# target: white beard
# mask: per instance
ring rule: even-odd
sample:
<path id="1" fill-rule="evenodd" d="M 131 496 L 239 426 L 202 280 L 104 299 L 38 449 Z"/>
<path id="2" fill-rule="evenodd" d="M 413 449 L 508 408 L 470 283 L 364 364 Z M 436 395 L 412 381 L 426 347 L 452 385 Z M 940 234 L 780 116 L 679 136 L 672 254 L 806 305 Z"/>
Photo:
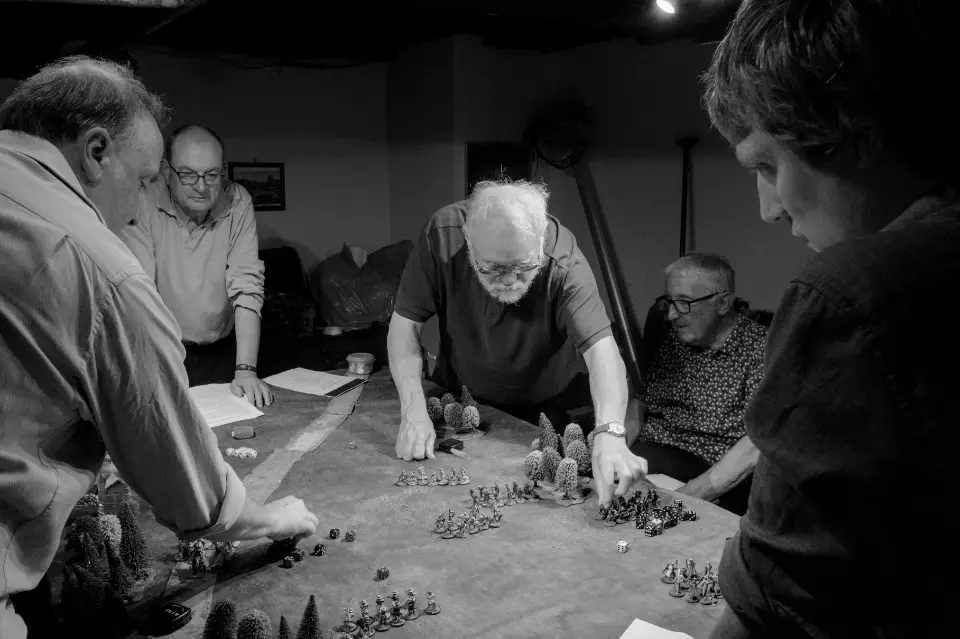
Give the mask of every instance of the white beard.
<path id="1" fill-rule="evenodd" d="M 539 273 L 539 268 L 526 282 L 516 281 L 513 285 L 506 287 L 497 283 L 489 283 L 479 272 L 474 271 L 485 291 L 500 303 L 511 305 L 519 303 L 528 292 Z"/>

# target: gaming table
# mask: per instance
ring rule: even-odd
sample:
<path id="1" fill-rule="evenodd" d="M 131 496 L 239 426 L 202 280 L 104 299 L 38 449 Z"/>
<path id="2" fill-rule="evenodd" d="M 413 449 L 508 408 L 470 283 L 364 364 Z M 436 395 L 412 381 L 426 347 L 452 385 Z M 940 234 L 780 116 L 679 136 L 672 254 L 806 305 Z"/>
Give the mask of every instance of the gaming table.
<path id="1" fill-rule="evenodd" d="M 668 596 L 669 586 L 660 581 L 660 572 L 670 560 L 692 558 L 700 569 L 707 559 L 717 568 L 725 539 L 735 534 L 738 517 L 709 503 L 660 490 L 665 501 L 680 498 L 698 513 L 698 521 L 680 523 L 657 537 L 647 537 L 630 522 L 611 528 L 596 520 L 597 498 L 592 492 L 584 504 L 565 507 L 546 500 L 504 507 L 501 526 L 459 539 L 444 539 L 432 532 L 437 516 L 451 508 L 457 515 L 469 509 L 469 488 L 516 481 L 523 486 L 523 461 L 537 432 L 535 426 L 481 405 L 483 435 L 465 443 L 466 460 L 437 451 L 437 459 L 423 461 L 425 471 L 463 467 L 472 481 L 466 486 L 395 486 L 398 475 L 417 466 L 396 458 L 394 447 L 400 417 L 399 400 L 391 378 L 383 371 L 369 378 L 351 415 L 315 449 L 301 456 L 279 481 L 271 498 L 296 495 L 321 519 L 316 536 L 299 543 L 308 556 L 286 569 L 268 542 L 241 545 L 228 568 L 211 580 L 213 601 L 232 598 L 241 616 L 254 607 L 267 613 L 276 628 L 282 613 L 295 631 L 310 594 L 317 595 L 324 632 L 330 635 L 349 606 L 359 615 L 359 600 L 366 599 L 375 614 L 374 598 L 380 593 L 387 601 L 394 590 L 404 602 L 408 588 L 415 589 L 420 610 L 426 604 L 425 592 L 432 591 L 441 610 L 379 634 L 396 638 L 545 637 L 618 638 L 635 617 L 695 637 L 705 637 L 726 605 L 704 606 Z M 274 388 L 276 401 L 253 423 L 257 437 L 239 442 L 230 438 L 231 425 L 216 428 L 221 447 L 249 446 L 258 450 L 256 459 L 227 458 L 242 479 L 290 441 L 291 436 L 322 414 L 330 400 Z M 331 528 L 356 531 L 354 542 L 327 538 Z M 167 592 L 167 601 L 194 594 L 186 577 L 181 591 Z M 317 542 L 326 545 L 324 556 L 309 555 Z M 629 542 L 626 554 L 616 551 L 620 539 Z M 177 546 L 171 535 L 166 565 Z M 377 580 L 379 568 L 389 569 L 388 579 Z M 440 394 L 427 381 L 427 394 Z"/>

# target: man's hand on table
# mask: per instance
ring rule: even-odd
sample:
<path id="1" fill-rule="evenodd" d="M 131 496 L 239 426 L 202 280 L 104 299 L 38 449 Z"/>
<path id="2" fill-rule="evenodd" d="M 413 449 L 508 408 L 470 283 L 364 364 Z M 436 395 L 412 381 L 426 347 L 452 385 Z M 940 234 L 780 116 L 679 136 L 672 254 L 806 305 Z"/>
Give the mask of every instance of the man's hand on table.
<path id="1" fill-rule="evenodd" d="M 433 423 L 428 414 L 425 403 L 422 407 L 418 407 L 407 410 L 402 410 L 402 417 L 397 439 L 396 450 L 397 457 L 406 461 L 427 459 L 435 459 L 434 450 L 436 435 Z"/>
<path id="2" fill-rule="evenodd" d="M 229 386 L 233 394 L 238 397 L 246 397 L 249 402 L 258 408 L 262 408 L 271 405 L 273 400 L 272 393 L 267 384 L 258 378 L 256 373 L 252 371 L 236 371 L 235 378 Z"/>
<path id="3" fill-rule="evenodd" d="M 299 539 L 309 537 L 315 533 L 319 519 L 308 510 L 302 500 L 293 496 L 288 496 L 269 503 L 263 506 L 267 516 L 271 522 L 270 531 L 266 536 L 273 541 L 277 541 L 292 538 Z"/>
<path id="4" fill-rule="evenodd" d="M 593 475 L 601 507 L 608 507 L 616 496 L 624 496 L 635 483 L 646 475 L 648 467 L 646 460 L 631 453 L 624 439 L 607 433 L 600 433 L 595 436 L 592 463 Z"/>

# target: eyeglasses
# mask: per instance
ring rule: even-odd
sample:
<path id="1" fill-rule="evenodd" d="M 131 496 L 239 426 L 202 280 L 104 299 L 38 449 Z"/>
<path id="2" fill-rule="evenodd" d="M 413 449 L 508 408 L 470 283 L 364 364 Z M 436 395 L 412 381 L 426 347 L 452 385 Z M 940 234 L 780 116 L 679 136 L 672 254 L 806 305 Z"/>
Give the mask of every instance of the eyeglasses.
<path id="1" fill-rule="evenodd" d="M 171 169 L 177 176 L 181 184 L 185 186 L 195 186 L 201 178 L 206 185 L 211 186 L 216 185 L 223 178 L 222 170 L 214 172 L 199 173 L 192 171 L 179 171 L 171 167 Z"/>
<path id="2" fill-rule="evenodd" d="M 713 293 L 699 298 L 690 300 L 680 299 L 673 299 L 666 296 L 657 297 L 656 301 L 658 310 L 665 313 L 668 312 L 671 305 L 681 314 L 688 314 L 691 310 L 691 305 L 714 297 L 720 294 L 718 291 Z"/>
<path id="3" fill-rule="evenodd" d="M 514 266 L 495 265 L 488 267 L 481 266 L 473 253 L 472 247 L 468 240 L 467 245 L 470 257 L 477 272 L 483 275 L 490 276 L 503 277 L 511 274 L 516 275 L 533 272 L 540 268 L 543 256 L 543 252 L 542 247 L 536 262 Z"/>

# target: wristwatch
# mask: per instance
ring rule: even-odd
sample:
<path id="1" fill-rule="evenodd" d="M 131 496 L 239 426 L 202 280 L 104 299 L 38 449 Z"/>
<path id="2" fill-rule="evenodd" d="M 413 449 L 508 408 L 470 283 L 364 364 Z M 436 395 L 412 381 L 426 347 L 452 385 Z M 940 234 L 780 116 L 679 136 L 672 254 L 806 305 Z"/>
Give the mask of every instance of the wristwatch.
<path id="1" fill-rule="evenodd" d="M 617 437 L 625 437 L 626 433 L 624 425 L 617 421 L 613 421 L 598 425 L 594 428 L 594 433 L 599 434 L 605 432 Z"/>
<path id="2" fill-rule="evenodd" d="M 248 371 L 256 373 L 257 369 L 256 366 L 251 365 L 247 364 L 237 364 L 235 368 L 236 371 Z"/>

